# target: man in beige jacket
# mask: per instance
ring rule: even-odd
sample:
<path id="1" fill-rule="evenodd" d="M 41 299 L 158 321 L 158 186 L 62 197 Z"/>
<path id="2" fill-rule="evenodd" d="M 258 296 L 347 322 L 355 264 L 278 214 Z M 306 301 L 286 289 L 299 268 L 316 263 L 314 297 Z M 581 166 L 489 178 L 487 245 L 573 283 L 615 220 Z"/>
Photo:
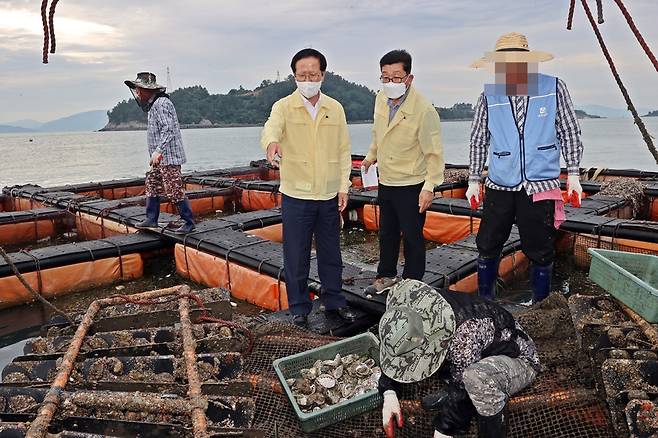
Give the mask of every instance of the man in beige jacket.
<path id="1" fill-rule="evenodd" d="M 340 249 L 340 213 L 347 205 L 351 166 L 351 151 L 345 114 L 341 103 L 320 92 L 327 65 L 325 57 L 315 49 L 303 49 L 292 58 L 291 66 L 297 85 L 297 90 L 275 103 L 262 132 L 261 145 L 267 152 L 268 161 L 278 167 L 280 157 L 280 189 L 282 196 L 284 271 L 289 308 L 293 324 L 305 326 L 312 307 L 308 287 L 312 239 L 315 235 L 318 269 L 322 287 L 320 297 L 327 313 L 333 313 L 346 320 L 355 320 L 355 313 L 347 307 L 345 298 L 342 294 L 342 261 Z"/>
<path id="2" fill-rule="evenodd" d="M 369 151 L 362 164 L 366 170 L 377 161 L 380 179 L 378 197 L 380 212 L 379 240 L 380 248 L 380 258 L 375 282 L 367 289 L 367 293 L 378 293 L 398 281 L 397 268 L 401 234 L 403 239 L 405 263 L 402 278 L 422 280 L 425 270 L 425 244 L 423 234 L 426 211 L 433 199 L 435 186 L 443 182 L 444 167 L 443 150 L 441 141 L 439 116 L 432 104 L 420 95 L 412 85 L 414 77 L 411 73 L 411 56 L 405 50 L 394 50 L 383 56 L 380 61 L 382 89 L 377 95 L 374 112 L 373 141 Z"/>

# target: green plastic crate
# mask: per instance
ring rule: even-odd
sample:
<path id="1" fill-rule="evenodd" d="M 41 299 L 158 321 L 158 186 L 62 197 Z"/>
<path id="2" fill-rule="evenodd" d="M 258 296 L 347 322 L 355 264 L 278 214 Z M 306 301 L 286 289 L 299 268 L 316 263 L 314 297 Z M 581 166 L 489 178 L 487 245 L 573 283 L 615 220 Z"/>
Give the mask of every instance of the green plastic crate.
<path id="1" fill-rule="evenodd" d="M 338 352 L 343 356 L 350 354 L 364 355 L 373 358 L 379 366 L 379 345 L 378 340 L 374 334 L 368 332 L 311 350 L 276 360 L 273 365 L 279 379 L 296 414 L 300 421 L 301 427 L 304 432 L 312 432 L 324 427 L 341 422 L 346 419 L 377 408 L 382 402 L 382 398 L 376 389 L 331 406 L 326 407 L 316 412 L 306 413 L 301 410 L 295 401 L 291 390 L 285 379 L 298 377 L 301 369 L 311 368 L 316 360 L 329 360 L 334 358 Z"/>
<path id="2" fill-rule="evenodd" d="M 592 256 L 589 278 L 636 312 L 650 323 L 658 323 L 658 256 L 590 248 L 587 250 Z"/>

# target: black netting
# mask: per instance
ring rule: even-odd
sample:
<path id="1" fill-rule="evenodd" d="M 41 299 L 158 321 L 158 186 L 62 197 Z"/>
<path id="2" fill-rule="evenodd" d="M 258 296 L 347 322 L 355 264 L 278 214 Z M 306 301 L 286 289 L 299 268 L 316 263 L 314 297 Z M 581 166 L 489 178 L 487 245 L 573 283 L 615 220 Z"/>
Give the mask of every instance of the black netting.
<path id="1" fill-rule="evenodd" d="M 578 266 L 589 267 L 591 260 L 591 256 L 587 251 L 588 248 L 596 248 L 620 251 L 631 253 L 650 254 L 656 254 L 655 245 L 645 243 L 646 247 L 642 247 L 630 246 L 627 244 L 628 240 L 620 239 L 615 239 L 605 236 L 597 236 L 582 234 L 577 234 L 574 239 L 573 250 L 575 260 Z"/>
<path id="2" fill-rule="evenodd" d="M 516 412 L 511 412 L 508 417 L 509 437 L 520 437 L 547 438 L 564 437 L 615 438 L 615 434 L 611 429 L 604 404 L 592 397 L 584 400 L 562 403 L 557 406 L 551 406 L 549 402 L 545 404 Z"/>
<path id="3" fill-rule="evenodd" d="M 598 397 L 594 387 L 588 358 L 580 352 L 567 304 L 563 297 L 555 294 L 541 305 L 519 315 L 520 322 L 537 343 L 543 368 L 534 385 L 511 398 L 507 410 L 508 436 L 522 438 L 530 437 L 599 438 L 615 437 L 605 405 Z M 302 432 L 299 422 L 286 396 L 272 391 L 269 385 L 260 385 L 253 395 L 257 405 L 253 428 L 265 430 L 267 437 L 304 437 L 323 438 L 382 437 L 381 411 L 377 409 L 309 434 Z M 253 321 L 251 325 L 256 335 L 255 349 L 244 365 L 246 373 L 261 376 L 269 384 L 276 379 L 272 363 L 276 359 L 333 342 L 336 338 L 322 336 L 282 323 L 259 324 Z M 431 415 L 421 409 L 418 400 L 425 395 L 435 392 L 441 385 L 438 376 L 415 385 L 406 385 L 400 395 L 405 415 L 405 427 L 396 433 L 396 437 L 420 438 L 432 436 Z M 474 423 L 468 437 L 476 437 L 476 427 Z"/>

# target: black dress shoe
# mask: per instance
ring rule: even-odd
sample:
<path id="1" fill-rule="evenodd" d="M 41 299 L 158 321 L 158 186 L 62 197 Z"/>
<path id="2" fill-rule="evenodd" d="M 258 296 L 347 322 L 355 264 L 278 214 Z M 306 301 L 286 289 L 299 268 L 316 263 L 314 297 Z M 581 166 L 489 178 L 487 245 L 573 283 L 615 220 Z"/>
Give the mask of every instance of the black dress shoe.
<path id="1" fill-rule="evenodd" d="M 349 322 L 354 322 L 357 318 L 357 314 L 353 310 L 346 306 L 340 308 L 326 311 L 324 312 L 330 315 L 338 315 L 342 319 Z"/>
<path id="2" fill-rule="evenodd" d="M 292 315 L 291 318 L 291 323 L 299 327 L 304 327 L 305 329 L 308 325 L 308 316 L 306 315 Z"/>

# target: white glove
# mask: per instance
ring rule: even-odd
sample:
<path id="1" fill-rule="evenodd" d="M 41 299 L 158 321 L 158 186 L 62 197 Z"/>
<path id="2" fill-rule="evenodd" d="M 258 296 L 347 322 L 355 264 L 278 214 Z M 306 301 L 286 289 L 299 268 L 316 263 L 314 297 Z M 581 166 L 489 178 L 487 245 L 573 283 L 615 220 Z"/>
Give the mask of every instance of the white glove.
<path id="1" fill-rule="evenodd" d="M 479 205 L 480 199 L 480 183 L 476 182 L 469 182 L 468 184 L 468 188 L 465 195 L 467 200 L 470 201 L 472 197 L 474 197 L 477 204 L 478 203 Z"/>
<path id="2" fill-rule="evenodd" d="M 434 434 L 433 438 L 452 438 L 451 436 L 445 435 L 438 431 L 435 431 Z"/>
<path id="3" fill-rule="evenodd" d="M 579 206 L 582 199 L 582 195 L 583 191 L 580 181 L 579 175 L 568 175 L 567 182 L 567 195 L 570 200 L 573 192 L 576 192 L 578 196 L 578 202 Z"/>
<path id="4" fill-rule="evenodd" d="M 395 424 L 394 419 L 396 419 L 398 428 L 403 427 L 403 419 L 400 404 L 395 391 L 391 390 L 384 391 L 384 401 L 382 411 L 382 415 L 384 431 L 388 438 L 393 438 L 395 433 Z"/>

